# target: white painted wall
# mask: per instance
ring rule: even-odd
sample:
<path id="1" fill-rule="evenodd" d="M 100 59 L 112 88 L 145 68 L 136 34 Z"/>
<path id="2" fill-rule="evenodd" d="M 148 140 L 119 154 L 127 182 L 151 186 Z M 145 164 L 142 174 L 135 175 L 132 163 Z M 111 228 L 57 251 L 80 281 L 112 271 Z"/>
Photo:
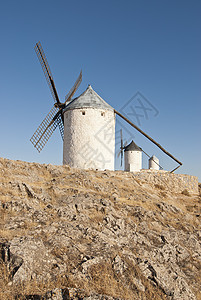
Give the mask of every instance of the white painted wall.
<path id="1" fill-rule="evenodd" d="M 124 170 L 127 171 L 131 172 L 138 171 L 142 169 L 142 151 L 124 151 Z"/>
<path id="2" fill-rule="evenodd" d="M 149 160 L 149 169 L 159 170 L 159 160 L 156 156 L 152 156 Z"/>
<path id="3" fill-rule="evenodd" d="M 64 132 L 63 155 L 63 163 L 76 168 L 105 170 L 104 169 L 114 170 L 115 144 L 115 111 L 90 108 L 81 109 L 67 110 L 64 114 Z"/>

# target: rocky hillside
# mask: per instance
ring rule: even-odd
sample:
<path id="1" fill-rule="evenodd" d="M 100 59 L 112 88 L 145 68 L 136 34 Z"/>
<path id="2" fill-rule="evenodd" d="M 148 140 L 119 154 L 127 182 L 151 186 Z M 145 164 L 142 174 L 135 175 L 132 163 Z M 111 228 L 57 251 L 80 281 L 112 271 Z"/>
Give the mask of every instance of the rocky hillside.
<path id="1" fill-rule="evenodd" d="M 59 166 L 45 165 L 0 159 L 0 268 L 0 299 L 143 299 L 201 299 L 201 196 L 193 195 L 187 190 L 177 193 L 171 191 L 167 185 L 151 184 L 145 180 L 134 177 L 132 173 L 105 171 L 98 171 L 71 169 L 67 166 Z"/>

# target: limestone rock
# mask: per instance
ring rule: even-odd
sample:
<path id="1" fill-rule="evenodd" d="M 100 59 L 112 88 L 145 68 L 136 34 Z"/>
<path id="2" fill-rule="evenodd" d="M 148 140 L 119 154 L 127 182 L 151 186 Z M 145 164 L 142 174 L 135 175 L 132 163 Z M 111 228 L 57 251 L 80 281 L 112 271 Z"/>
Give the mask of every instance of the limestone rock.
<path id="1" fill-rule="evenodd" d="M 151 172 L 141 178 L 132 173 L 105 171 L 98 171 L 71 169 L 67 166 L 59 166 L 45 165 L 0 159 L 1 170 L 0 175 L 0 230 L 2 238 L 0 242 L 0 256 L 1 266 L 5 266 L 8 277 L 8 281 L 0 275 L 0 299 L 12 299 L 13 294 L 32 299 L 152 299 L 190 300 L 199 299 L 201 282 L 201 260 L 200 207 L 201 199 L 199 195 L 187 196 L 170 189 L 161 189 L 162 183 L 173 187 L 173 177 L 165 173 L 156 181 L 157 176 L 151 177 Z M 195 181 L 192 177 L 191 190 L 195 187 Z M 24 288 L 18 291 L 21 284 Z"/>

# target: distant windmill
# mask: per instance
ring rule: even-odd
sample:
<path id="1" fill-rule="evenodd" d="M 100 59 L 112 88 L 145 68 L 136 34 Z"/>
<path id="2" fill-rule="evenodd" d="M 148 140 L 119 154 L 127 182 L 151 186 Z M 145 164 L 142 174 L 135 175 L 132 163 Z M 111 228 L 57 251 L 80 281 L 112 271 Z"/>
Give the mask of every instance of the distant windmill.
<path id="1" fill-rule="evenodd" d="M 156 170 L 163 169 L 159 164 L 159 160 L 153 155 L 152 157 L 145 152 L 142 148 L 137 145 L 136 144 L 133 140 L 127 145 L 127 141 L 123 142 L 123 136 L 122 129 L 120 129 L 121 143 L 120 150 L 118 154 L 118 158 L 121 154 L 121 167 L 123 164 L 123 155 L 124 157 L 124 170 L 127 171 L 138 171 L 143 168 L 142 167 L 142 153 L 149 157 L 149 169 L 154 169 Z"/>
<path id="2" fill-rule="evenodd" d="M 78 88 L 82 80 L 82 70 L 80 73 L 73 87 L 65 97 L 65 102 L 63 103 L 60 102 L 58 95 L 53 78 L 49 65 L 40 42 L 37 42 L 35 48 L 35 50 L 42 67 L 44 74 L 52 94 L 55 103 L 53 107 L 34 133 L 30 140 L 39 153 L 42 150 L 56 128 L 58 125 L 63 140 L 64 136 L 64 121 L 62 111 L 66 104 L 66 103 L 70 101 Z"/>
<path id="3" fill-rule="evenodd" d="M 120 151 L 118 154 L 118 158 L 119 157 L 121 153 L 121 167 L 123 164 L 123 155 L 124 157 L 124 170 L 127 171 L 139 171 L 141 168 L 142 170 L 142 152 L 143 150 L 135 144 L 133 140 L 131 141 L 129 145 L 127 145 L 127 141 L 125 142 L 123 142 L 123 138 L 122 129 L 120 129 L 121 138 L 121 142 Z"/>
<path id="4" fill-rule="evenodd" d="M 40 42 L 36 44 L 35 49 L 54 99 L 56 103 L 30 139 L 36 149 L 40 152 L 48 141 L 56 127 L 59 126 L 60 131 L 63 141 L 63 163 L 68 164 L 72 167 L 84 168 L 103 169 L 114 170 L 115 138 L 115 116 L 117 115 L 128 123 L 163 151 L 167 155 L 177 162 L 181 166 L 181 162 L 168 152 L 158 143 L 119 112 L 117 111 L 101 98 L 89 85 L 85 92 L 75 99 L 72 99 L 82 80 L 82 70 L 80 73 L 74 85 L 65 98 L 65 102 L 61 103 L 59 99 L 51 72 L 46 58 Z M 121 147 L 121 165 L 122 163 L 124 146 L 122 142 Z M 108 142 L 105 138 L 109 136 Z M 178 168 L 177 166 L 172 172 Z"/>

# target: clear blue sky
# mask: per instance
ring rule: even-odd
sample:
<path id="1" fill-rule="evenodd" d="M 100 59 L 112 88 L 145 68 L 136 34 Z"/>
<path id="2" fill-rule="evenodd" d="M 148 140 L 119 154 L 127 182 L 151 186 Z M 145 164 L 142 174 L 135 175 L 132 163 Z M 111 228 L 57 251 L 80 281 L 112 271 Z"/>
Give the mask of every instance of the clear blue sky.
<path id="1" fill-rule="evenodd" d="M 0 156 L 5 158 L 56 164 L 62 164 L 62 142 L 57 129 L 43 151 L 39 155 L 33 147 L 29 140 L 36 128 L 52 107 L 53 101 L 40 65 L 34 50 L 34 44 L 40 40 L 48 60 L 60 98 L 64 100 L 65 95 L 73 85 L 82 67 L 83 73 L 83 81 L 76 95 L 83 92 L 89 83 L 113 108 L 120 109 L 139 91 L 159 113 L 155 116 L 152 112 L 148 111 L 148 119 L 141 117 L 140 128 L 149 134 L 177 158 L 183 162 L 183 166 L 178 172 L 199 176 L 201 182 L 201 141 L 200 137 L 201 119 L 201 1 L 173 0 L 168 1 L 154 0 L 138 1 L 134 0 L 120 1 L 116 0 L 104 1 L 70 1 L 56 0 L 14 1 L 1 1 L 0 14 L 0 88 L 1 115 L 0 122 L 0 137 L 1 141 Z M 163 167 L 170 170 L 177 165 L 143 137 L 124 124 L 138 144 L 150 155 L 157 154 Z M 144 167 L 147 167 L 147 160 L 144 156 Z M 127 132 L 125 128 L 124 133 L 126 139 Z"/>

